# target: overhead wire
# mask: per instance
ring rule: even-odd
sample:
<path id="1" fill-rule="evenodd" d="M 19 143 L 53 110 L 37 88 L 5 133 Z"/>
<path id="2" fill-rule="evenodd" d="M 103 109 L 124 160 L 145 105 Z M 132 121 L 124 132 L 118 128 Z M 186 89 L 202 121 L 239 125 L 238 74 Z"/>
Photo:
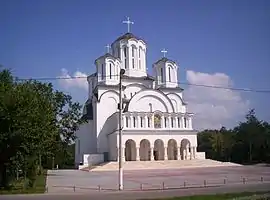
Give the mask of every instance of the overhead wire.
<path id="1" fill-rule="evenodd" d="M 200 87 L 216 89 L 222 89 L 238 91 L 250 92 L 263 93 L 270 93 L 270 89 L 268 90 L 257 89 L 245 88 L 227 87 L 224 86 L 212 85 L 198 84 L 185 82 L 181 82 L 163 81 L 163 84 L 167 83 L 174 83 L 180 85 L 184 85 Z M 32 80 L 41 81 L 47 81 L 62 80 L 66 80 L 83 79 L 87 79 L 87 76 L 68 76 L 64 77 L 58 76 L 60 77 L 49 77 L 31 78 L 15 78 L 15 81 L 28 81 Z M 119 76 L 118 74 L 116 75 L 107 75 L 103 76 L 103 78 L 110 77 L 114 77 Z"/>

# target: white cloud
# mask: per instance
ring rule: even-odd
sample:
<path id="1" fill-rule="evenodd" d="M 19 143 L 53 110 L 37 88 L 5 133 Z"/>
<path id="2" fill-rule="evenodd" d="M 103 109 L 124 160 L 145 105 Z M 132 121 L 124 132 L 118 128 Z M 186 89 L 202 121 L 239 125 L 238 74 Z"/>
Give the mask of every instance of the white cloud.
<path id="1" fill-rule="evenodd" d="M 195 113 L 193 123 L 194 127 L 198 129 L 215 128 L 219 128 L 222 126 L 231 126 L 236 124 L 247 112 L 249 108 L 249 102 L 243 99 L 238 91 L 226 89 L 211 88 L 196 86 L 189 86 L 184 93 L 184 98 L 188 104 L 188 110 Z M 192 84 L 203 85 L 208 85 L 224 87 L 234 87 L 231 79 L 227 74 L 219 73 L 211 74 L 191 71 L 187 71 L 187 75 L 186 73 L 188 83 Z"/>
<path id="2" fill-rule="evenodd" d="M 184 92 L 184 99 L 188 104 L 188 111 L 194 113 L 194 117 L 193 124 L 194 128 L 199 129 L 210 129 L 219 128 L 222 126 L 232 126 L 239 122 L 247 112 L 249 108 L 249 102 L 242 98 L 239 91 L 235 91 L 226 89 L 209 88 L 205 87 L 193 86 L 189 86 Z M 233 83 L 230 77 L 223 73 L 217 73 L 211 74 L 191 71 L 187 71 L 186 76 L 187 82 L 191 84 L 204 85 L 208 85 L 226 87 L 233 87 Z M 87 80 L 84 78 L 80 78 L 76 79 L 64 79 L 60 80 L 61 87 L 68 90 L 76 89 L 76 93 L 78 89 L 82 89 L 85 94 L 83 96 L 87 95 L 88 87 Z M 68 78 L 71 77 L 66 69 L 62 69 L 60 77 L 64 77 Z M 85 73 L 77 71 L 71 76 L 86 77 L 88 76 Z"/>
<path id="3" fill-rule="evenodd" d="M 73 72 L 75 73 L 71 76 L 71 74 L 70 76 L 67 69 L 63 68 L 61 70 L 61 75 L 58 77 L 63 78 L 68 78 L 66 79 L 59 79 L 60 86 L 64 88 L 65 89 L 69 89 L 78 88 L 83 89 L 87 91 L 88 89 L 87 76 L 88 75 L 84 73 L 79 71 Z M 77 77 L 72 79 L 71 77 Z"/>

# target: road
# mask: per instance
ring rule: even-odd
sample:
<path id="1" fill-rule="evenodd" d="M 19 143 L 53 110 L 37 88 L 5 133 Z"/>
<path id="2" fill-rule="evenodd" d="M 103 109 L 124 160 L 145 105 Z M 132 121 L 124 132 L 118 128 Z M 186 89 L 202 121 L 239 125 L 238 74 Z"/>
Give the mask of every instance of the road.
<path id="1" fill-rule="evenodd" d="M 262 183 L 258 184 L 242 184 L 226 185 L 218 187 L 199 188 L 185 189 L 158 190 L 140 191 L 106 192 L 94 192 L 86 193 L 88 192 L 82 193 L 51 194 L 31 195 L 6 195 L 0 196 L 0 200 L 31 200 L 50 200 L 54 199 L 61 200 L 74 200 L 72 199 L 81 200 L 87 200 L 91 199 L 98 200 L 104 199 L 111 200 L 128 200 L 151 199 L 155 199 L 168 197 L 183 196 L 199 195 L 206 194 L 229 193 L 247 192 L 264 191 L 269 191 L 270 183 Z"/>

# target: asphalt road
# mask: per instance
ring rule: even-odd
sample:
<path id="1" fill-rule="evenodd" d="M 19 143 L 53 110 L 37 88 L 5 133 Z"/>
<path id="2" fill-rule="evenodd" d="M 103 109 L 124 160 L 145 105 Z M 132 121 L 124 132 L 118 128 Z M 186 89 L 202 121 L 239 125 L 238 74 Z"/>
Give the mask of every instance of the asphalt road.
<path id="1" fill-rule="evenodd" d="M 259 184 L 237 184 L 229 186 L 229 185 L 217 187 L 201 188 L 184 189 L 166 190 L 160 190 L 138 191 L 134 191 L 112 192 L 96 192 L 86 193 L 54 194 L 29 195 L 4 195 L 0 196 L 0 200 L 5 199 L 10 200 L 8 199 L 17 200 L 49 200 L 53 199 L 62 200 L 74 200 L 72 199 L 81 200 L 87 200 L 91 199 L 98 200 L 104 199 L 111 200 L 128 200 L 151 199 L 155 199 L 168 197 L 183 196 L 199 195 L 206 194 L 229 193 L 247 192 L 264 191 L 270 191 L 270 183 L 261 183 Z"/>

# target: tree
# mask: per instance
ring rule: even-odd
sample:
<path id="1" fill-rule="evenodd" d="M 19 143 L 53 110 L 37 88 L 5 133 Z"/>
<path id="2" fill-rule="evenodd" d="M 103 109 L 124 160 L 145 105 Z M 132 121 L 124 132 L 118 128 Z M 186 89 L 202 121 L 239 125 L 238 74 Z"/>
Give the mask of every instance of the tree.
<path id="1" fill-rule="evenodd" d="M 33 187 L 35 183 L 35 178 L 38 172 L 41 172 L 42 166 L 42 157 L 54 157 L 60 152 L 68 151 L 68 147 L 75 138 L 75 133 L 79 126 L 83 122 L 81 118 L 81 105 L 78 103 L 73 103 L 71 97 L 59 91 L 54 91 L 51 83 L 43 83 L 32 80 L 21 82 L 14 81 L 11 72 L 3 69 L 0 73 L 0 160 L 0 186 L 6 187 L 14 178 L 15 173 L 19 168 L 23 170 L 25 176 L 29 181 L 29 186 Z"/>

